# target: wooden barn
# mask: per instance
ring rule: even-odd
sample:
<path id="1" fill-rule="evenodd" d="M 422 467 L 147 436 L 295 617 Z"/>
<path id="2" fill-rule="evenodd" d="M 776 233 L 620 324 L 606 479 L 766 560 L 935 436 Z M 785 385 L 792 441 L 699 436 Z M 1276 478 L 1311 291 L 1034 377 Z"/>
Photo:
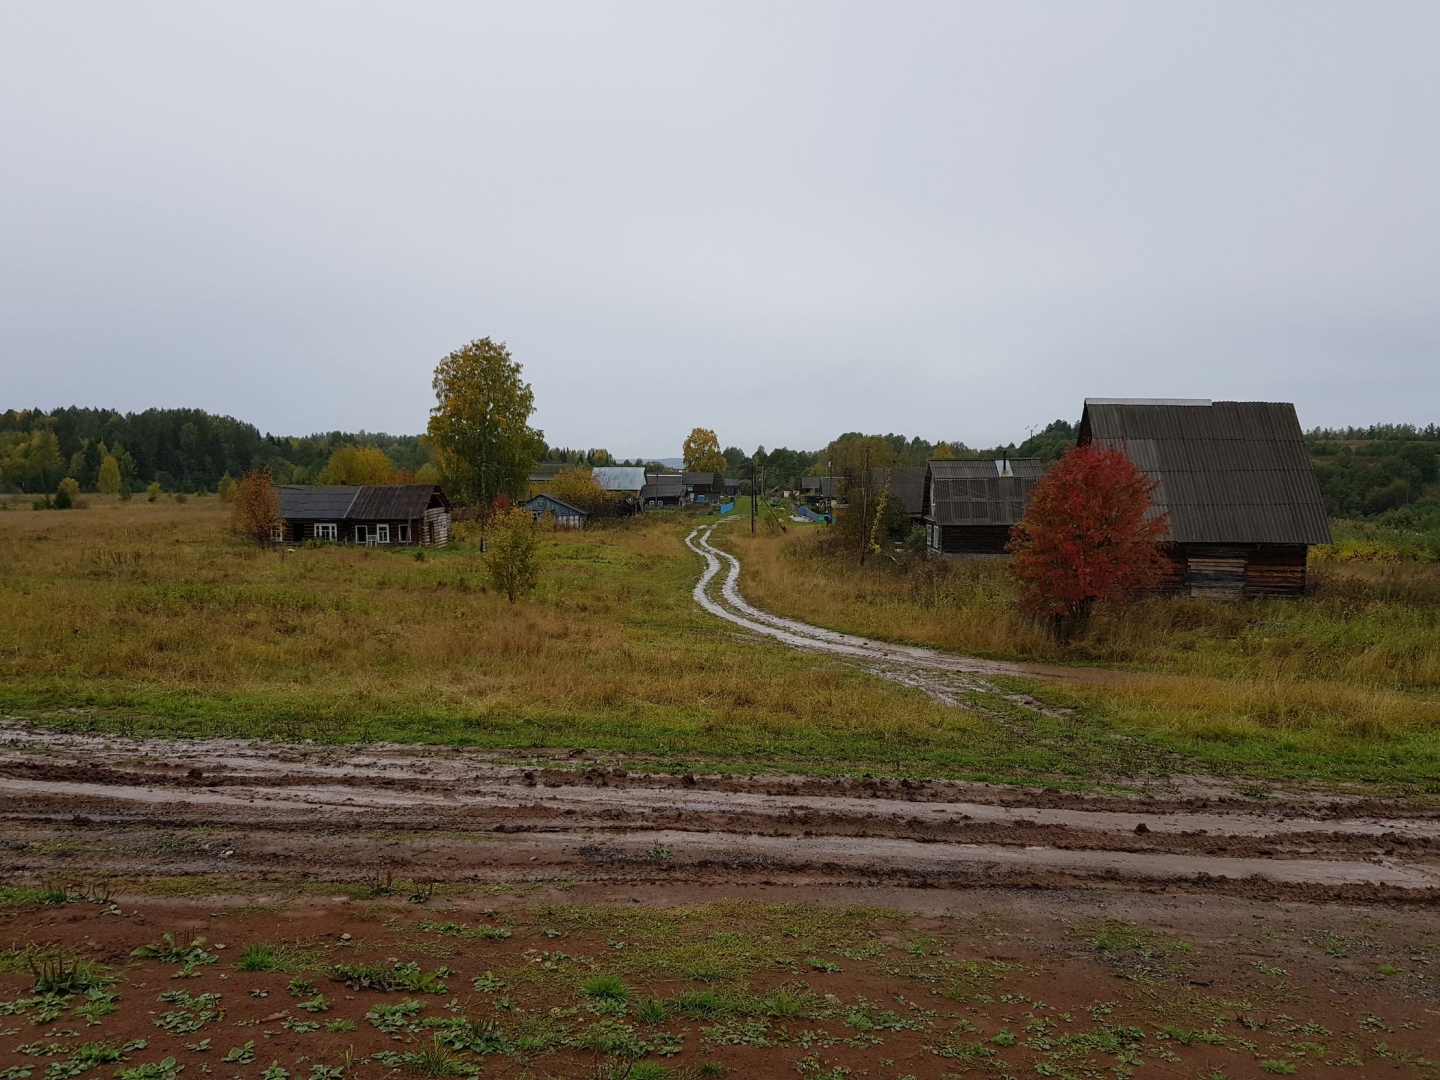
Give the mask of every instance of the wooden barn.
<path id="1" fill-rule="evenodd" d="M 1298 595 L 1305 590 L 1308 546 L 1332 542 L 1330 525 L 1293 404 L 1285 403 L 1158 399 L 1087 399 L 1077 435 L 1080 445 L 1094 442 L 1123 448 L 1137 467 L 1158 484 L 1153 496 L 1155 514 L 1169 512 L 1165 549 L 1170 557 L 1170 571 L 1163 590 L 1201 597 L 1230 598 L 1258 595 Z"/>
<path id="2" fill-rule="evenodd" d="M 279 488 L 281 524 L 276 528 L 274 538 L 278 542 L 301 542 L 312 539 L 366 545 L 404 545 L 441 546 L 450 542 L 451 504 L 436 484 L 406 484 L 402 485 L 349 485 L 285 486 Z"/>
<path id="3" fill-rule="evenodd" d="M 1003 458 L 994 460 L 932 460 L 928 463 L 922 497 L 921 517 L 926 528 L 928 548 L 933 555 L 1003 555 L 1011 528 L 1021 520 L 1035 485 L 1044 474 L 1046 466 L 1036 458 Z"/>

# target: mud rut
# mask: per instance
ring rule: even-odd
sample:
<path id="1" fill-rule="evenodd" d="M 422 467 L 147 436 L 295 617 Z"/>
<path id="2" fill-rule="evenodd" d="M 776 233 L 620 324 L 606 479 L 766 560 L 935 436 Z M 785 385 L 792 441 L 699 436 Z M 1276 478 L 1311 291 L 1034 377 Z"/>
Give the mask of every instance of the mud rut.
<path id="1" fill-rule="evenodd" d="M 1252 900 L 1440 901 L 1440 808 L 1428 803 L 1296 791 L 1256 801 L 1211 778 L 1175 777 L 1146 784 L 1133 796 L 1075 794 L 960 782 L 767 776 L 678 776 L 623 769 L 587 752 L 532 753 L 520 766 L 488 753 L 430 746 L 315 746 L 222 739 L 146 739 L 70 732 L 0 719 L 0 864 L 9 883 L 115 874 L 122 882 L 203 875 L 225 890 L 259 892 L 299 879 L 352 883 L 386 872 L 415 881 L 578 883 L 701 898 L 724 889 L 794 887 L 819 896 L 828 888 L 1094 888 L 1225 894 Z M 693 595 L 705 610 L 755 634 L 908 682 L 943 700 L 965 691 L 996 690 L 986 676 L 1034 673 L 1033 669 L 877 642 L 775 617 L 748 604 L 737 590 L 738 561 L 710 544 L 708 527 L 686 539 L 707 564 Z"/>

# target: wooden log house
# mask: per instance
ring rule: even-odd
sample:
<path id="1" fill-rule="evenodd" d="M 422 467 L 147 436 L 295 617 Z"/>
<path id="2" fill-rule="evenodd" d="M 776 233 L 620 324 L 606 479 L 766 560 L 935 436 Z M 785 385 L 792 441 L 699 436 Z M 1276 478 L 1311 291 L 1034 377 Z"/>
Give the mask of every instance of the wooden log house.
<path id="1" fill-rule="evenodd" d="M 280 487 L 279 523 L 272 538 L 277 542 L 296 543 L 315 539 L 366 545 L 396 545 L 442 546 L 450 542 L 451 504 L 436 484 L 408 484 L 404 485 L 297 485 Z"/>

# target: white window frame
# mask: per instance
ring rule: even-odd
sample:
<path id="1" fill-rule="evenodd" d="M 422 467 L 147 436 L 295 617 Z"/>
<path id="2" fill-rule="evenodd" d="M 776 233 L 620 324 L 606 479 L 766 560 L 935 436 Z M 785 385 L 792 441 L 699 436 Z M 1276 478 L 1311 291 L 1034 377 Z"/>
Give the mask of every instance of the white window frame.
<path id="1" fill-rule="evenodd" d="M 411 533 L 410 526 L 408 522 L 397 523 L 396 529 L 397 533 L 396 542 L 399 544 L 407 544 L 411 542 Z"/>
<path id="2" fill-rule="evenodd" d="M 376 537 L 376 543 L 389 545 L 390 541 L 390 528 L 388 523 L 382 523 L 374 526 Z"/>
<path id="3" fill-rule="evenodd" d="M 337 538 L 337 527 L 335 523 L 317 523 L 314 527 L 314 537 L 318 540 L 326 540 L 335 541 Z"/>
<path id="4" fill-rule="evenodd" d="M 271 528 L 271 532 L 270 537 L 272 542 L 279 543 L 284 541 L 284 524 L 274 524 Z"/>

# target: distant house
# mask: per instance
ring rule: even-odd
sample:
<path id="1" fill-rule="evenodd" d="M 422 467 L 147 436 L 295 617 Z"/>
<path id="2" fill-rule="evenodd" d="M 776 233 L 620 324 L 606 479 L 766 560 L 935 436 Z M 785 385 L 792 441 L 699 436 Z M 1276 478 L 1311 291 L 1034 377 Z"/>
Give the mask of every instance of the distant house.
<path id="1" fill-rule="evenodd" d="M 546 489 L 559 473 L 568 469 L 578 467 L 572 463 L 541 462 L 535 465 L 532 469 L 528 478 L 530 495 L 533 495 Z"/>
<path id="2" fill-rule="evenodd" d="M 402 485 L 286 486 L 279 488 L 281 524 L 275 528 L 275 541 L 294 543 L 312 539 L 367 545 L 405 545 L 442 546 L 450 541 L 451 503 L 436 484 L 406 484 Z"/>
<path id="3" fill-rule="evenodd" d="M 922 523 L 927 472 L 924 467 L 893 467 L 872 470 L 872 486 L 876 493 L 889 489 L 889 498 L 901 504 L 914 525 Z"/>
<path id="4" fill-rule="evenodd" d="M 686 471 L 681 474 L 685 488 L 687 502 L 693 502 L 704 503 L 710 501 L 715 492 L 715 474 L 711 472 Z"/>
<path id="5" fill-rule="evenodd" d="M 603 466 L 592 469 L 594 479 L 598 486 L 604 490 L 620 493 L 638 499 L 646 483 L 646 473 L 643 467 Z"/>
<path id="6" fill-rule="evenodd" d="M 1305 591 L 1308 545 L 1331 543 L 1331 529 L 1293 404 L 1284 403 L 1156 399 L 1087 399 L 1078 432 L 1078 445 L 1096 443 L 1123 448 L 1136 467 L 1158 484 L 1152 496 L 1155 514 L 1169 513 L 1167 532 L 1162 541 L 1171 563 L 1165 591 L 1231 599 L 1246 595 L 1294 595 Z"/>
<path id="7" fill-rule="evenodd" d="M 812 507 L 831 502 L 837 498 L 841 478 L 832 476 L 801 476 L 801 501 Z"/>
<path id="8" fill-rule="evenodd" d="M 685 489 L 682 475 L 677 473 L 646 473 L 646 483 L 640 494 L 642 508 L 678 507 L 683 504 L 685 497 Z"/>
<path id="9" fill-rule="evenodd" d="M 723 493 L 727 499 L 732 499 L 738 495 L 740 483 L 739 478 L 733 478 L 725 477 L 723 480 Z"/>
<path id="10" fill-rule="evenodd" d="M 926 528 L 928 549 L 934 554 L 1003 554 L 1011 528 L 1021 520 L 1036 482 L 1044 475 L 1045 467 L 1038 459 L 1000 459 L 992 460 L 931 460 L 928 464 L 922 494 L 921 517 Z"/>
<path id="11" fill-rule="evenodd" d="M 554 514 L 556 528 L 583 528 L 589 516 L 587 512 L 551 494 L 543 492 L 534 496 L 524 504 L 538 522 L 546 512 Z"/>

